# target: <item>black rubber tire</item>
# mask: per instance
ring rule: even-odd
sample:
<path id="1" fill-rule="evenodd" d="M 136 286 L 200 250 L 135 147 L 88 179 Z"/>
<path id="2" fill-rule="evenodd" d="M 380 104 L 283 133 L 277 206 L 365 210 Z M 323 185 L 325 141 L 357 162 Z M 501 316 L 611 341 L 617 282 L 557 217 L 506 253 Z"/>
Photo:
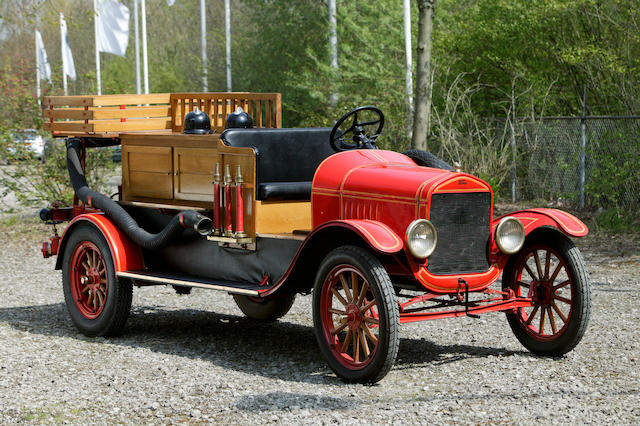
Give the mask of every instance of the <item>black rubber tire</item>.
<path id="1" fill-rule="evenodd" d="M 512 256 L 504 269 L 502 286 L 504 291 L 509 288 L 515 289 L 516 277 L 518 266 L 528 254 L 536 250 L 550 249 L 554 251 L 554 256 L 560 257 L 565 265 L 566 273 L 571 280 L 571 310 L 565 330 L 560 330 L 558 336 L 544 341 L 537 339 L 529 332 L 525 328 L 517 313 L 506 313 L 507 319 L 514 334 L 524 347 L 538 355 L 555 357 L 563 355 L 572 350 L 581 340 L 586 330 L 590 315 L 591 300 L 589 276 L 581 253 L 569 238 L 557 231 L 546 231 L 528 238 L 520 252 Z"/>
<path id="2" fill-rule="evenodd" d="M 115 336 L 121 334 L 130 313 L 132 298 L 132 285 L 130 280 L 120 280 L 116 278 L 113 259 L 108 244 L 102 235 L 95 227 L 88 225 L 78 225 L 72 232 L 66 244 L 62 266 L 62 279 L 65 302 L 73 323 L 82 334 L 89 336 Z M 107 295 L 103 310 L 97 318 L 91 319 L 87 318 L 81 313 L 73 300 L 70 275 L 72 271 L 71 259 L 76 247 L 86 241 L 95 244 L 103 258 L 106 267 Z"/>
<path id="3" fill-rule="evenodd" d="M 247 317 L 255 320 L 268 321 L 274 321 L 284 316 L 291 308 L 295 300 L 296 294 L 289 294 L 271 297 L 260 300 L 237 294 L 232 296 L 238 307 Z"/>
<path id="4" fill-rule="evenodd" d="M 396 296 L 389 275 L 377 258 L 362 248 L 354 246 L 343 246 L 332 251 L 325 257 L 317 273 L 313 293 L 313 310 L 314 330 L 320 350 L 331 368 L 340 378 L 347 382 L 368 383 L 374 383 L 380 381 L 391 369 L 396 361 L 399 345 L 399 311 Z M 366 279 L 377 303 L 379 319 L 378 342 L 371 361 L 362 368 L 346 368 L 334 355 L 325 336 L 321 312 L 321 293 L 331 271 L 341 265 L 348 265 L 358 270 L 361 275 Z"/>
<path id="5" fill-rule="evenodd" d="M 429 152 L 420 150 L 408 150 L 402 153 L 412 159 L 417 165 L 421 166 L 441 169 L 450 171 L 454 171 L 454 169 L 451 165 L 435 156 Z"/>

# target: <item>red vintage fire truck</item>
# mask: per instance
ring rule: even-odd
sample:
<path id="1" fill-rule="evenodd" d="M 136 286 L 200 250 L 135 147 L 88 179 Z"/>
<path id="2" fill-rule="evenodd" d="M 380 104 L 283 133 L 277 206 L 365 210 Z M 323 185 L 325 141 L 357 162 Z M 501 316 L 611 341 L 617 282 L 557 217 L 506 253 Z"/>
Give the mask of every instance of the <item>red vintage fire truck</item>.
<path id="1" fill-rule="evenodd" d="M 288 313 L 297 294 L 313 294 L 313 325 L 319 348 L 334 372 L 348 382 L 378 382 L 388 373 L 397 358 L 400 323 L 503 312 L 517 339 L 529 350 L 542 356 L 560 356 L 576 347 L 588 324 L 590 305 L 589 279 L 583 259 L 570 238 L 586 236 L 588 229 L 578 218 L 560 210 L 541 208 L 518 211 L 495 218 L 493 214 L 493 191 L 485 181 L 455 169 L 427 152 L 413 150 L 400 153 L 377 149 L 376 142 L 385 124 L 381 110 L 370 106 L 353 109 L 338 120 L 333 128 L 281 128 L 280 94 L 228 93 L 180 93 L 172 94 L 49 97 L 45 99 L 47 126 L 54 136 L 66 139 L 69 175 L 76 195 L 73 206 L 44 208 L 40 217 L 52 224 L 68 221 L 64 233 L 43 243 L 43 256 L 57 255 L 56 269 L 62 269 L 64 297 L 72 321 L 81 332 L 92 337 L 121 334 L 130 311 L 133 286 L 172 285 L 178 293 L 188 294 L 192 287 L 219 290 L 231 295 L 245 316 L 258 320 L 274 320 Z M 122 185 L 112 198 L 89 189 L 85 177 L 85 150 L 108 145 L 122 145 Z"/>

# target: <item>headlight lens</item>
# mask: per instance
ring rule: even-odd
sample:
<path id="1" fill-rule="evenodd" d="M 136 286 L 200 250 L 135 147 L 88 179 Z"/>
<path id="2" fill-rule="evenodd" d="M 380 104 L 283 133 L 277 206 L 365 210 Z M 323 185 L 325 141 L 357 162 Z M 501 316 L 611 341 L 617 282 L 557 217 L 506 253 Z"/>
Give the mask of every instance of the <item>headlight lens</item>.
<path id="1" fill-rule="evenodd" d="M 423 219 L 414 220 L 407 228 L 406 235 L 406 240 L 410 253 L 417 258 L 423 259 L 432 254 L 436 246 L 437 240 L 437 233 L 435 228 L 430 221 Z"/>
<path id="2" fill-rule="evenodd" d="M 523 226 L 519 219 L 512 217 L 506 217 L 501 220 L 496 229 L 496 243 L 501 251 L 507 254 L 512 254 L 517 252 L 522 248 L 525 238 L 525 231 Z"/>

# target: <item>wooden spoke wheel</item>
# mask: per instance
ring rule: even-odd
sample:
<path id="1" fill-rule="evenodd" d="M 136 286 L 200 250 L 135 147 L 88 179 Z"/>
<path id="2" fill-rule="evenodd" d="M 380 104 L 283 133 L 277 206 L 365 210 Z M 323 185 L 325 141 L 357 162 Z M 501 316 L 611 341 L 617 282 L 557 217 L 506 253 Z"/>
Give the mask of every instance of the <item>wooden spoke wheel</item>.
<path id="1" fill-rule="evenodd" d="M 562 235 L 554 233 L 544 233 L 544 239 L 539 237 L 526 243 L 524 248 L 509 261 L 503 276 L 503 287 L 512 289 L 517 296 L 532 298 L 532 307 L 520 308 L 515 312 L 506 314 L 513 332 L 523 345 L 533 352 L 542 355 L 559 356 L 573 349 L 582 338 L 588 322 L 590 307 L 590 297 L 589 280 L 585 265 L 580 253 L 570 240 Z"/>
<path id="2" fill-rule="evenodd" d="M 130 281 L 121 281 L 116 278 L 113 259 L 107 243 L 101 233 L 94 227 L 81 224 L 74 228 L 66 244 L 63 257 L 63 290 L 68 311 L 75 326 L 84 334 L 90 336 L 107 336 L 119 334 L 123 329 L 130 310 L 132 294 L 132 287 Z"/>
<path id="3" fill-rule="evenodd" d="M 348 246 L 336 249 L 327 256 L 319 269 L 314 288 L 314 329 L 321 351 L 336 374 L 348 382 L 376 382 L 382 379 L 392 367 L 396 359 L 399 341 L 398 334 L 399 314 L 394 292 L 388 275 L 377 259 L 361 248 Z"/>

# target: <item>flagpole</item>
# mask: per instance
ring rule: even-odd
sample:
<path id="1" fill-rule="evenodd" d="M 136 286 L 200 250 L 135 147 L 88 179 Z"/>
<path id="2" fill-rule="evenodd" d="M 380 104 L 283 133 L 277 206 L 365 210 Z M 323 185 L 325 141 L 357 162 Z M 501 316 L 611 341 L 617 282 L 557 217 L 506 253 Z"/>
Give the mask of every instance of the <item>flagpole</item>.
<path id="1" fill-rule="evenodd" d="M 229 0 L 225 0 L 225 21 L 226 43 L 226 67 L 227 87 L 227 91 L 230 92 L 232 91 L 232 80 L 231 57 L 231 32 L 230 11 L 230 7 Z"/>
<path id="2" fill-rule="evenodd" d="M 410 0 L 404 0 L 403 6 L 404 10 L 404 27 L 406 60 L 405 64 L 406 70 L 406 97 L 407 117 L 406 121 L 407 125 L 407 134 L 409 139 L 411 140 L 413 128 L 412 122 L 413 116 L 413 92 L 412 69 L 412 49 L 411 26 L 411 19 Z"/>
<path id="3" fill-rule="evenodd" d="M 61 54 L 63 66 L 62 67 L 63 79 L 63 83 L 64 95 L 67 96 L 68 94 L 68 89 L 67 76 L 65 70 L 64 62 L 65 62 L 64 56 L 65 48 L 65 35 L 63 29 L 63 14 L 64 13 L 60 12 L 60 21 L 61 43 Z"/>
<path id="4" fill-rule="evenodd" d="M 95 48 L 96 71 L 97 93 L 99 95 L 101 95 L 101 82 L 100 63 L 100 59 L 98 43 L 99 36 L 98 31 L 98 25 L 97 4 L 97 0 L 94 0 L 94 26 Z"/>
<path id="5" fill-rule="evenodd" d="M 206 45 L 206 27 L 205 4 L 205 0 L 200 0 L 201 31 L 201 41 L 203 73 L 203 91 L 208 93 L 208 79 Z"/>
<path id="6" fill-rule="evenodd" d="M 143 61 L 143 67 L 144 89 L 144 93 L 147 94 L 149 93 L 148 70 L 147 42 L 146 17 L 146 0 L 141 0 L 142 30 L 142 39 Z"/>
<path id="7" fill-rule="evenodd" d="M 134 0 L 134 18 L 135 40 L 135 46 L 136 68 L 136 93 L 139 94 L 141 93 L 140 54 L 139 37 L 139 15 L 138 17 L 139 0 Z"/>
<path id="8" fill-rule="evenodd" d="M 41 89 L 40 80 L 41 70 L 40 57 L 38 48 L 37 33 L 37 28 L 34 32 L 35 43 L 36 61 L 36 93 L 39 106 L 41 106 Z"/>

